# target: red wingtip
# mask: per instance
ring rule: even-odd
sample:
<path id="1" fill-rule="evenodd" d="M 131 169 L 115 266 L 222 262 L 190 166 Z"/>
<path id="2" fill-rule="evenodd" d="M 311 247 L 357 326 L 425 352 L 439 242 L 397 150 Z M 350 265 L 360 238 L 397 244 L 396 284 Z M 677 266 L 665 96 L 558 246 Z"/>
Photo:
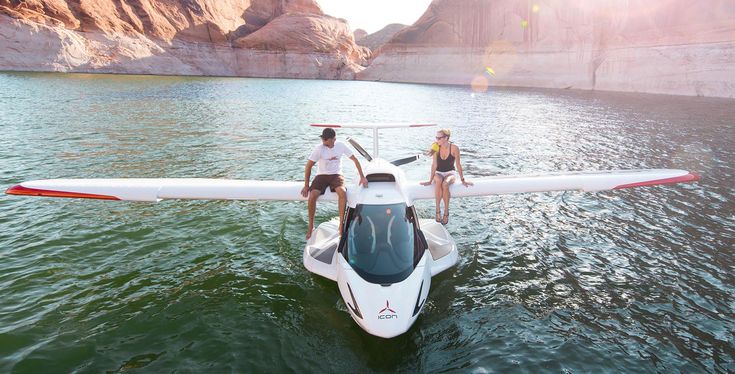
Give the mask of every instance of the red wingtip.
<path id="1" fill-rule="evenodd" d="M 338 124 L 332 124 L 318 123 L 314 123 L 309 126 L 316 127 L 324 127 L 335 128 L 339 128 L 342 126 Z"/>
<path id="2" fill-rule="evenodd" d="M 16 192 L 21 188 L 23 188 L 19 185 L 15 185 L 11 187 L 7 189 L 6 188 L 5 194 L 14 195 L 19 195 L 20 193 Z"/>
<path id="3" fill-rule="evenodd" d="M 620 185 L 613 188 L 616 189 L 620 189 L 637 187 L 657 185 L 666 184 L 683 183 L 699 181 L 700 175 L 690 172 L 688 174 L 676 177 L 647 181 L 639 182 L 628 184 Z"/>
<path id="4" fill-rule="evenodd" d="M 72 192 L 47 190 L 30 188 L 19 185 L 15 185 L 7 189 L 4 193 L 11 195 L 39 196 L 50 197 L 80 198 L 81 198 L 111 200 L 121 200 L 118 198 L 113 196 L 93 194 Z"/>

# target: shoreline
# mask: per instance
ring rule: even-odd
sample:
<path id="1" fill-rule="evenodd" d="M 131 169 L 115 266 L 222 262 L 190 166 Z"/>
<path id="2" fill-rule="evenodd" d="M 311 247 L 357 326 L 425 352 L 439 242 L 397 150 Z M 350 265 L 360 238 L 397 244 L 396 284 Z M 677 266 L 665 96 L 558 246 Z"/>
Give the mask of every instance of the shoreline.
<path id="1" fill-rule="evenodd" d="M 470 94 L 479 95 L 485 94 L 488 92 L 471 92 L 470 84 L 433 83 L 411 82 L 377 80 L 357 79 L 300 78 L 292 77 L 241 76 L 233 75 L 172 74 L 140 73 L 85 72 L 81 71 L 59 71 L 37 70 L 12 70 L 0 67 L 0 74 L 50 74 L 73 75 L 89 75 L 112 76 L 143 77 L 188 78 L 226 78 L 259 79 L 294 80 L 349 82 L 383 83 L 392 84 L 467 88 Z M 559 88 L 535 86 L 523 86 L 489 85 L 487 90 L 497 89 L 502 90 L 563 92 L 585 94 L 598 93 L 603 94 L 626 95 L 644 95 L 654 97 L 663 97 L 689 99 L 695 98 L 705 100 L 720 100 L 724 102 L 734 102 L 735 98 L 715 96 L 692 95 L 630 91 L 621 91 L 575 88 Z"/>

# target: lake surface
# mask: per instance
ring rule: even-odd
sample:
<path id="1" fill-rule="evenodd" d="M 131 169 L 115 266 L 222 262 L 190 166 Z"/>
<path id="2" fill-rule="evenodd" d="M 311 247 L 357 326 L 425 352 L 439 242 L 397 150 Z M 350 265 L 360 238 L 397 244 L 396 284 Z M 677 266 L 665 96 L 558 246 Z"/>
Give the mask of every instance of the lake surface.
<path id="1" fill-rule="evenodd" d="M 294 80 L 0 73 L 0 187 L 4 189 L 22 181 L 51 178 L 178 177 L 302 180 L 304 163 L 320 132 L 306 125 L 312 122 L 433 122 L 452 129 L 469 179 L 488 175 L 639 168 L 682 168 L 701 174 L 702 182 L 595 193 L 561 192 L 452 200 L 449 228 L 461 252 L 458 265 L 434 278 L 426 306 L 416 324 L 405 334 L 389 341 L 368 335 L 351 320 L 335 283 L 311 274 L 301 265 L 307 216 L 304 202 L 241 202 L 163 201 L 159 204 L 0 196 L 0 372 L 349 372 L 653 372 L 722 372 L 735 370 L 735 100 L 557 90 L 497 89 L 473 94 L 470 88 L 366 82 Z M 429 148 L 435 129 L 386 130 L 381 133 L 381 157 L 394 160 Z M 428 159 L 404 166 L 409 178 L 428 179 Z M 351 135 L 369 147 L 373 139 L 367 130 L 338 131 L 339 140 Z M 317 224 L 336 215 L 336 204 L 321 203 L 317 212 Z M 422 217 L 433 217 L 433 201 L 416 203 Z M 349 180 L 356 175 L 351 163 L 343 163 Z"/>

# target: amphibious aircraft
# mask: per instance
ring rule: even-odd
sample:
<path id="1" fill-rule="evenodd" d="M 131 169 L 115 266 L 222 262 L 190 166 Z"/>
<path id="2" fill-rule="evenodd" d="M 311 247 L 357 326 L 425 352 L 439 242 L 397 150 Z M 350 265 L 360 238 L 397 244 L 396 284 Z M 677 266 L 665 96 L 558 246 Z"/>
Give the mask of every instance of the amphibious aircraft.
<path id="1" fill-rule="evenodd" d="M 343 231 L 339 233 L 337 219 L 320 224 L 305 245 L 303 253 L 304 265 L 309 271 L 337 282 L 339 290 L 352 318 L 368 333 L 385 338 L 391 338 L 406 332 L 417 319 L 427 300 L 432 277 L 456 264 L 459 256 L 455 242 L 444 226 L 432 219 L 420 219 L 414 206 L 416 200 L 434 198 L 433 186 L 423 186 L 417 181 L 408 180 L 399 166 L 415 160 L 416 156 L 390 162 L 378 157 L 378 129 L 435 126 L 431 124 L 386 123 L 378 124 L 343 123 L 339 124 L 311 124 L 316 127 L 373 129 L 373 155 L 369 154 L 353 140 L 348 140 L 367 161 L 363 171 L 370 184 L 366 188 L 353 184 L 348 189 Z M 7 194 L 20 195 L 156 202 L 165 199 L 249 200 L 306 200 L 299 194 L 304 182 L 245 180 L 200 179 L 175 179 L 55 179 L 24 182 L 9 188 Z M 588 172 L 573 172 L 519 176 L 497 176 L 473 178 L 474 186 L 452 185 L 451 190 L 452 198 L 566 190 L 597 191 L 696 181 L 700 178 L 689 171 L 668 169 L 647 169 Z M 337 200 L 336 194 L 327 191 L 320 200 Z"/>

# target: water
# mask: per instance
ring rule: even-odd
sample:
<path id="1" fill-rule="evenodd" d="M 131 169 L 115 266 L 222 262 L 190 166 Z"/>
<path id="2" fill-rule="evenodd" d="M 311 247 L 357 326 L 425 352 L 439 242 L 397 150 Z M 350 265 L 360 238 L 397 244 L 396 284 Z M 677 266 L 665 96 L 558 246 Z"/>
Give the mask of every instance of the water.
<path id="1" fill-rule="evenodd" d="M 303 236 L 307 225 L 306 205 L 296 202 L 232 202 L 164 201 L 159 204 L 0 196 L 0 372 L 234 371 L 359 371 L 563 372 L 642 371 L 722 372 L 735 370 L 735 253 L 735 190 L 735 101 L 650 95 L 548 90 L 495 89 L 474 95 L 469 88 L 362 82 L 0 73 L 0 183 L 3 189 L 25 180 L 68 177 L 200 177 L 301 180 L 306 156 L 318 139 L 318 131 L 305 125 L 311 122 L 401 121 L 434 122 L 452 128 L 468 178 L 501 174 L 629 168 L 683 168 L 702 174 L 701 183 L 595 193 L 548 193 L 453 200 L 449 226 L 461 253 L 459 265 L 435 277 L 423 315 L 406 334 L 388 341 L 368 335 L 351 320 L 334 283 L 307 272 L 302 265 Z M 428 148 L 434 129 L 388 130 L 381 133 L 381 157 L 402 158 Z M 430 166 L 426 160 L 403 167 L 411 178 L 427 180 Z M 335 216 L 336 205 L 322 202 L 317 211 L 317 223 Z M 343 130 L 337 137 L 353 136 L 370 146 L 369 132 Z M 423 201 L 417 204 L 421 216 L 433 217 L 433 202 Z M 344 164 L 348 180 L 356 174 L 351 164 Z"/>

